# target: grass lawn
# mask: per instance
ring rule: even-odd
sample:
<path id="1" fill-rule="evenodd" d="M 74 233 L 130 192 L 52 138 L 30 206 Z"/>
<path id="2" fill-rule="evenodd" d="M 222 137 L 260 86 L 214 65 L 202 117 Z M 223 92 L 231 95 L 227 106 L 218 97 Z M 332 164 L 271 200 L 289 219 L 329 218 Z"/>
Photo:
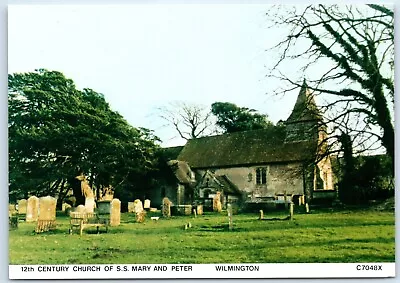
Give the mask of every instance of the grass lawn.
<path id="1" fill-rule="evenodd" d="M 96 234 L 96 228 L 87 228 L 81 237 L 79 234 L 68 235 L 69 218 L 65 216 L 57 216 L 57 227 L 55 231 L 39 234 L 34 234 L 35 223 L 20 222 L 18 229 L 9 231 L 9 264 L 95 264 L 176 263 L 306 263 L 316 262 L 320 263 L 349 262 L 395 262 L 395 212 L 359 211 L 313 211 L 309 214 L 294 214 L 294 221 L 260 221 L 257 214 L 240 214 L 233 217 L 234 229 L 229 232 L 227 215 L 207 213 L 196 218 L 189 216 L 179 216 L 168 219 L 161 218 L 157 222 L 150 220 L 150 216 L 159 216 L 155 214 L 148 214 L 145 223 L 135 223 L 134 214 L 125 213 L 121 215 L 121 225 L 117 227 L 110 227 L 107 234 L 102 228 L 100 234 Z M 183 225 L 190 221 L 193 227 L 185 230 Z M 265 217 L 276 217 L 277 211 L 272 215 L 266 212 Z"/>

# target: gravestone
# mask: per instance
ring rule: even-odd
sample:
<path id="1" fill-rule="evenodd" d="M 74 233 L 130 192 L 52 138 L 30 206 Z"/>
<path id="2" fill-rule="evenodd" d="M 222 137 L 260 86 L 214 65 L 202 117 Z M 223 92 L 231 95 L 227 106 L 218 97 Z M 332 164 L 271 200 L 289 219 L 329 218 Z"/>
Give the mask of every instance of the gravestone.
<path id="1" fill-rule="evenodd" d="M 28 198 L 27 205 L 26 218 L 26 222 L 32 222 L 37 221 L 38 217 L 39 209 L 39 198 L 38 198 L 35 196 L 30 196 L 32 197 Z"/>
<path id="2" fill-rule="evenodd" d="M 203 205 L 197 205 L 196 209 L 197 215 L 202 215 L 203 213 Z"/>
<path id="3" fill-rule="evenodd" d="M 54 221 L 56 218 L 56 205 L 57 201 L 56 198 L 49 196 L 45 196 L 47 197 L 41 197 L 39 200 L 39 211 L 38 220 L 45 220 Z"/>
<path id="4" fill-rule="evenodd" d="M 149 208 L 150 210 L 150 201 L 151 200 L 148 199 L 144 200 L 144 209 L 148 210 Z"/>
<path id="5" fill-rule="evenodd" d="M 76 208 L 74 212 L 81 213 L 86 213 L 87 211 L 85 206 L 84 205 L 80 205 L 77 207 Z"/>
<path id="6" fill-rule="evenodd" d="M 213 211 L 216 212 L 221 212 L 222 208 L 221 199 L 220 201 L 221 195 L 221 193 L 219 192 L 217 192 L 213 199 Z"/>
<path id="7" fill-rule="evenodd" d="M 114 199 L 111 201 L 111 205 L 110 222 L 110 226 L 116 226 L 120 225 L 120 217 L 121 201 L 118 199 Z"/>
<path id="8" fill-rule="evenodd" d="M 39 200 L 39 209 L 38 222 L 35 231 L 37 233 L 45 232 L 54 229 L 56 225 L 55 226 L 56 214 L 56 206 L 57 202 L 56 198 L 49 196 L 45 196 L 47 197 L 41 197 Z"/>
<path id="9" fill-rule="evenodd" d="M 17 211 L 15 205 L 16 204 L 9 204 L 9 215 L 15 214 Z"/>
<path id="10" fill-rule="evenodd" d="M 162 201 L 162 215 L 165 217 L 170 217 L 171 215 L 171 204 L 172 204 L 170 200 L 166 197 L 164 197 Z"/>
<path id="11" fill-rule="evenodd" d="M 99 201 L 97 204 L 97 214 L 100 215 L 110 215 L 111 211 L 111 201 Z"/>
<path id="12" fill-rule="evenodd" d="M 143 211 L 136 213 L 135 218 L 136 216 L 136 222 L 141 223 L 145 221 L 145 219 L 146 211 L 143 210 Z"/>
<path id="13" fill-rule="evenodd" d="M 27 201 L 26 199 L 22 199 L 18 201 L 18 213 L 21 214 L 26 214 L 27 210 Z"/>
<path id="14" fill-rule="evenodd" d="M 143 210 L 143 205 L 140 199 L 136 199 L 134 202 L 134 213 L 141 213 Z"/>
<path id="15" fill-rule="evenodd" d="M 128 202 L 128 212 L 133 213 L 135 211 L 134 208 L 135 207 L 134 202 Z"/>
<path id="16" fill-rule="evenodd" d="M 93 213 L 94 211 L 95 206 L 96 208 L 95 198 L 93 197 L 86 197 L 85 200 L 85 205 L 86 211 L 89 213 Z"/>

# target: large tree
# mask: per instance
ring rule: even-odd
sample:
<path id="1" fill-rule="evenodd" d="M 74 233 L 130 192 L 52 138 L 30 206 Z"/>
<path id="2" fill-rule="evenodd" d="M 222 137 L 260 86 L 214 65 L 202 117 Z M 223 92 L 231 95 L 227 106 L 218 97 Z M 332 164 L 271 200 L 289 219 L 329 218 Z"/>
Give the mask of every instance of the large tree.
<path id="1" fill-rule="evenodd" d="M 62 199 L 71 187 L 79 204 L 84 201 L 80 191 L 79 182 L 74 178 L 82 173 L 87 176 L 92 187 L 101 188 L 109 185 L 117 187 L 125 183 L 130 175 L 135 174 L 142 175 L 152 169 L 154 162 L 154 155 L 158 148 L 156 144 L 157 139 L 149 130 L 130 126 L 117 112 L 112 111 L 102 95 L 90 89 L 78 90 L 72 81 L 59 72 L 40 69 L 34 72 L 10 74 L 8 78 L 9 129 L 9 172 L 10 194 L 14 194 L 18 197 L 26 197 L 30 194 L 40 195 L 52 195 Z M 130 184 L 132 188 L 136 184 Z"/>
<path id="2" fill-rule="evenodd" d="M 211 111 L 217 118 L 216 125 L 220 128 L 226 133 L 251 130 L 261 129 L 269 127 L 273 125 L 271 121 L 268 120 L 268 116 L 259 113 L 255 110 L 244 107 L 240 107 L 232 103 L 226 102 L 214 102 L 211 107 Z"/>
<path id="3" fill-rule="evenodd" d="M 282 6 L 271 9 L 267 14 L 273 25 L 286 31 L 286 35 L 272 50 L 277 50 L 280 54 L 278 61 L 271 69 L 269 76 L 288 82 L 287 87 L 280 91 L 284 93 L 300 86 L 303 77 L 307 75 L 309 87 L 317 93 L 322 94 L 325 99 L 321 109 L 328 117 L 327 122 L 333 124 L 332 131 L 339 133 L 343 131 L 350 134 L 353 143 L 355 152 L 372 148 L 377 141 L 384 146 L 388 155 L 394 161 L 394 129 L 393 124 L 394 80 L 394 26 L 393 11 L 386 6 L 372 4 L 370 5 L 319 5 L 297 6 Z M 296 74 L 287 74 L 288 64 L 292 65 L 301 64 Z"/>

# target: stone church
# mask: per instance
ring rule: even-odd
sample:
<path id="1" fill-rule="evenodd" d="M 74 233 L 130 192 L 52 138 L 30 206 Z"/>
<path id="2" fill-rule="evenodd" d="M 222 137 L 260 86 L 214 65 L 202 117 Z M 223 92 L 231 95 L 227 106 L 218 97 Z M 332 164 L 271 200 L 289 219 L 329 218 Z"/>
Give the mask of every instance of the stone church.
<path id="1" fill-rule="evenodd" d="M 221 192 L 223 205 L 230 202 L 255 203 L 266 203 L 286 196 L 299 203 L 310 202 L 319 191 L 333 191 L 333 183 L 332 170 L 329 156 L 323 157 L 324 143 L 326 136 L 326 128 L 313 96 L 304 81 L 290 116 L 284 122 L 280 122 L 277 126 L 266 129 L 247 131 L 206 137 L 189 140 L 176 157 L 170 164 L 174 164 L 175 173 L 178 177 L 177 193 L 169 196 L 177 205 L 198 202 L 202 203 L 206 206 L 212 204 L 212 199 L 216 192 Z M 188 177 L 182 178 L 182 174 Z M 180 168 L 185 168 L 183 172 Z"/>

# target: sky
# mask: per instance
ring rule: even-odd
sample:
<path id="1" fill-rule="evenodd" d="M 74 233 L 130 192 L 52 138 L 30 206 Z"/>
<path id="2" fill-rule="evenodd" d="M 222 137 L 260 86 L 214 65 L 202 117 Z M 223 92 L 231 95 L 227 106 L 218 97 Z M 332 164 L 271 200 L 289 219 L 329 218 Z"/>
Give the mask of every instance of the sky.
<path id="1" fill-rule="evenodd" d="M 161 138 L 163 146 L 183 145 L 185 140 L 174 138 L 178 134 L 159 117 L 159 109 L 174 101 L 183 101 L 208 107 L 215 101 L 235 103 L 239 106 L 252 108 L 268 115 L 273 122 L 286 119 L 294 104 L 298 92 L 284 97 L 276 97 L 271 94 L 279 85 L 267 78 L 268 68 L 276 59 L 272 53 L 267 51 L 282 35 L 282 31 L 270 29 L 264 13 L 271 7 L 259 4 L 181 5 L 71 5 L 10 5 L 8 9 L 8 73 L 29 72 L 41 68 L 59 71 L 74 81 L 79 89 L 90 88 L 103 94 L 113 110 L 119 112 L 132 126 L 152 129 Z"/>

